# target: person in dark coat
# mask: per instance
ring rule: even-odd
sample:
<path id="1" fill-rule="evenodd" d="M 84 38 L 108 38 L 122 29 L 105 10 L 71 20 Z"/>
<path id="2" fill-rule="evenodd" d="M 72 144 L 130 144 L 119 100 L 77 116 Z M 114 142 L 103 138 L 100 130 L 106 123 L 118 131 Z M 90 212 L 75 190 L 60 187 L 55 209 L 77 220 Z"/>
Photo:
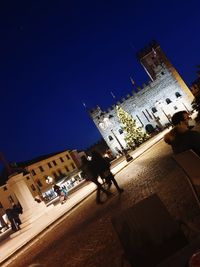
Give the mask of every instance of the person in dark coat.
<path id="1" fill-rule="evenodd" d="M 112 184 L 112 182 L 115 186 L 118 192 L 121 193 L 124 191 L 122 188 L 120 188 L 117 182 L 114 177 L 114 176 L 110 170 L 110 162 L 106 159 L 103 158 L 97 151 L 93 151 L 92 154 L 92 163 L 91 165 L 93 170 L 97 171 L 96 172 L 102 179 L 103 180 L 105 179 L 106 182 L 109 186 L 109 188 Z"/>
<path id="2" fill-rule="evenodd" d="M 19 227 L 22 223 L 20 219 L 19 215 L 23 213 L 23 210 L 21 205 L 20 204 L 20 203 L 15 204 L 14 202 L 12 210 L 13 216 L 13 217 L 15 221 L 18 225 Z"/>
<path id="3" fill-rule="evenodd" d="M 190 119 L 189 114 L 185 111 L 179 111 L 172 116 L 172 123 L 174 127 L 171 131 L 164 136 L 164 140 L 167 144 L 171 145 L 174 154 L 180 153 L 185 151 L 191 149 L 197 154 L 200 156 L 200 133 L 194 130 L 190 130 L 189 123 Z"/>
<path id="4" fill-rule="evenodd" d="M 14 209 L 6 209 L 5 211 L 9 221 L 10 221 L 12 230 L 16 232 L 16 231 L 20 230 L 20 226 L 19 225 L 21 224 L 21 220 L 20 222 L 17 222 L 17 217 L 19 216 L 17 216 L 15 211 L 12 210 Z"/>
<path id="5" fill-rule="evenodd" d="M 107 197 L 111 196 L 113 194 L 104 188 L 103 187 L 101 183 L 99 183 L 98 178 L 98 174 L 94 168 L 93 169 L 92 162 L 88 160 L 87 159 L 84 155 L 81 159 L 82 161 L 82 168 L 81 166 L 83 173 L 82 171 L 83 178 L 84 178 L 91 181 L 97 185 L 97 189 L 96 200 L 97 204 L 101 204 L 103 203 L 100 198 L 100 195 L 101 191 L 107 195 Z"/>

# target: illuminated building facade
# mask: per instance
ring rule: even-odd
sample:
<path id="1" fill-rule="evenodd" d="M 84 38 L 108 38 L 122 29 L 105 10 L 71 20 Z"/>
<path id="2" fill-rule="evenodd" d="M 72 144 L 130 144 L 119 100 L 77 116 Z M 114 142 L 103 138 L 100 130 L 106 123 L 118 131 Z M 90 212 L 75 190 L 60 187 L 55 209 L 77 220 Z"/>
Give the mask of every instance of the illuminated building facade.
<path id="1" fill-rule="evenodd" d="M 123 147 L 126 148 L 126 144 L 124 140 L 124 134 L 116 114 L 115 105 L 119 105 L 127 112 L 132 115 L 135 120 L 138 127 L 141 127 L 148 132 L 154 131 L 152 129 L 158 128 L 162 129 L 168 126 L 171 122 L 170 120 L 172 115 L 179 110 L 186 110 L 190 112 L 192 110 L 191 103 L 194 97 L 189 89 L 173 66 L 162 51 L 158 43 L 154 42 L 147 47 L 137 53 L 137 58 L 150 78 L 148 84 L 143 84 L 142 88 L 137 88 L 137 92 L 134 90 L 112 106 L 105 111 L 98 106 L 90 110 L 88 113 L 114 155 Z"/>
<path id="2" fill-rule="evenodd" d="M 19 197 L 23 200 L 23 193 L 25 196 L 27 190 L 27 195 L 29 198 L 29 204 L 31 198 L 34 200 L 35 197 L 42 197 L 47 202 L 53 199 L 57 196 L 52 188 L 52 184 L 48 184 L 46 181 L 47 177 L 53 178 L 53 183 L 58 183 L 62 186 L 65 186 L 67 190 L 70 190 L 79 184 L 83 180 L 81 176 L 80 165 L 80 157 L 85 153 L 80 151 L 80 153 L 75 150 L 72 151 L 66 150 L 61 152 L 39 157 L 33 160 L 28 161 L 15 164 L 15 168 L 13 167 L 14 171 L 5 185 L 0 186 L 0 229 L 2 216 L 1 215 L 5 214 L 5 210 L 12 207 L 12 202 L 16 203 L 20 200 L 18 199 L 17 192 Z M 16 191 L 16 186 L 20 182 L 22 184 L 19 189 L 22 189 L 22 185 L 24 188 L 22 195 L 18 190 Z M 17 182 L 13 188 L 12 183 L 10 183 L 10 179 Z M 21 204 L 26 204 L 26 198 Z"/>

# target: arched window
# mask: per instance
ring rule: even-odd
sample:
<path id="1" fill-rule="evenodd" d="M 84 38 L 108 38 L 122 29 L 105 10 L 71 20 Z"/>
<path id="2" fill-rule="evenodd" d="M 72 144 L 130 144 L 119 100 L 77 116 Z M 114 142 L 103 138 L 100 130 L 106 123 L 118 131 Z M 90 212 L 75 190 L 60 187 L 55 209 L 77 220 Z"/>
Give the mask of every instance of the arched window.
<path id="1" fill-rule="evenodd" d="M 179 92 L 178 92 L 176 92 L 175 95 L 177 98 L 182 96 L 181 95 Z"/>
<path id="2" fill-rule="evenodd" d="M 153 114 L 154 113 L 158 111 L 157 110 L 154 106 L 152 109 Z"/>
<path id="3" fill-rule="evenodd" d="M 119 129 L 119 133 L 122 134 L 123 134 L 123 130 L 121 129 Z"/>
<path id="4" fill-rule="evenodd" d="M 113 137 L 111 136 L 108 137 L 110 142 L 111 141 L 113 140 Z"/>
<path id="5" fill-rule="evenodd" d="M 166 100 L 167 105 L 168 104 L 172 103 L 171 102 L 171 101 L 168 97 Z"/>

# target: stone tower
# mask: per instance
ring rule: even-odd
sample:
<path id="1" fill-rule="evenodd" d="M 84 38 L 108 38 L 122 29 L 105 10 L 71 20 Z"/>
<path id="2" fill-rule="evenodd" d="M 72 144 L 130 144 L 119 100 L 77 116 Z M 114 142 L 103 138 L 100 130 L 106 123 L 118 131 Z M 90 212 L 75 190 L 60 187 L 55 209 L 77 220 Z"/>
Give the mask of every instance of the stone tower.
<path id="1" fill-rule="evenodd" d="M 139 61 L 145 70 L 152 81 L 156 80 L 156 67 L 160 64 L 164 63 L 164 64 L 178 83 L 182 89 L 188 96 L 191 101 L 193 100 L 193 95 L 181 77 L 177 71 L 166 56 L 161 49 L 159 44 L 155 41 L 153 41 L 147 46 L 143 49 L 138 52 L 136 56 Z"/>

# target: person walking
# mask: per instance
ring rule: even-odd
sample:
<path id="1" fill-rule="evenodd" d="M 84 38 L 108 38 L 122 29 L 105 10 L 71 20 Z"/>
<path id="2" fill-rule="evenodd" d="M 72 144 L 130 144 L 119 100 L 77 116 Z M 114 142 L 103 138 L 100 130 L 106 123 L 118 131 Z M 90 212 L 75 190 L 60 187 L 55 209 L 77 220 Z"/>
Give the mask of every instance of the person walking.
<path id="1" fill-rule="evenodd" d="M 64 204 L 68 197 L 68 195 L 66 191 L 66 190 L 55 184 L 53 187 L 54 191 L 55 193 L 56 191 L 56 193 L 59 197 L 60 203 L 63 204 Z"/>
<path id="2" fill-rule="evenodd" d="M 110 163 L 104 158 L 96 151 L 93 151 L 92 154 L 92 162 L 91 166 L 102 179 L 103 181 L 105 178 L 106 183 L 108 184 L 109 188 L 111 187 L 112 183 L 114 184 L 118 192 L 120 193 L 124 192 L 124 189 L 120 188 L 117 182 L 114 177 L 114 176 L 110 170 Z"/>
<path id="3" fill-rule="evenodd" d="M 99 204 L 103 204 L 103 201 L 101 201 L 100 196 L 101 192 L 105 193 L 107 196 L 108 197 L 112 196 L 112 193 L 105 189 L 102 185 L 98 180 L 98 174 L 94 168 L 93 169 L 92 162 L 88 160 L 87 159 L 84 155 L 81 159 L 82 161 L 82 167 L 81 167 L 83 172 L 82 173 L 84 179 L 89 180 L 96 184 L 97 188 L 96 197 L 96 203 Z"/>

